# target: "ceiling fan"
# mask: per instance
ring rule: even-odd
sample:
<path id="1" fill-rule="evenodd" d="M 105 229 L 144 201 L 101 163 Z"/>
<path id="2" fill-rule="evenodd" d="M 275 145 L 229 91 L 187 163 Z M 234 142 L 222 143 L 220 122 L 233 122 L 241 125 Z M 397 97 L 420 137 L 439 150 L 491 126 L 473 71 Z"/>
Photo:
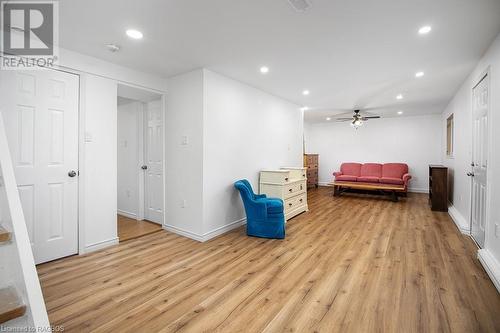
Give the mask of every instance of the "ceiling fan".
<path id="1" fill-rule="evenodd" d="M 351 125 L 352 126 L 357 129 L 358 128 L 363 125 L 364 122 L 370 119 L 378 119 L 382 117 L 378 116 L 372 116 L 362 115 L 360 114 L 360 110 L 354 110 L 353 116 L 352 117 L 340 118 L 336 118 L 337 123 L 338 122 L 345 122 L 349 121 Z"/>

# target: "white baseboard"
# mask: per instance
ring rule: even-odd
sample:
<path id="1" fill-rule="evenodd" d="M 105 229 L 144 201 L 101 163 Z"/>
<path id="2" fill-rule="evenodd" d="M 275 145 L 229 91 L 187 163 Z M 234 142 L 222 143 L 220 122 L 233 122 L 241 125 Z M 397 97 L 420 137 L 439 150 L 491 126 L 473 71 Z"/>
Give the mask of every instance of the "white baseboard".
<path id="1" fill-rule="evenodd" d="M 125 211 L 118 209 L 117 212 L 118 215 L 121 215 L 132 219 L 136 219 L 137 221 L 137 214 Z"/>
<path id="2" fill-rule="evenodd" d="M 172 225 L 167 224 L 163 224 L 162 227 L 163 229 L 168 231 L 179 235 L 185 237 L 201 242 L 203 242 L 203 235 L 198 234 Z"/>
<path id="3" fill-rule="evenodd" d="M 209 240 L 234 229 L 246 224 L 246 218 L 242 218 L 242 219 L 234 221 L 226 225 L 219 227 L 208 232 L 203 235 L 203 237 L 204 241 L 205 241 Z"/>
<path id="4" fill-rule="evenodd" d="M 413 193 L 421 193 L 428 194 L 429 192 L 428 188 L 410 188 L 409 187 L 408 192 Z"/>
<path id="5" fill-rule="evenodd" d="M 212 230 L 206 233 L 202 234 L 195 233 L 172 225 L 164 224 L 163 229 L 168 231 L 200 242 L 204 242 L 209 240 L 220 235 L 246 224 L 246 218 L 241 218 L 243 219 L 238 220 Z"/>
<path id="6" fill-rule="evenodd" d="M 459 211 L 450 203 L 449 202 L 448 213 L 461 233 L 468 235 L 470 235 L 469 224 L 467 221 Z"/>
<path id="7" fill-rule="evenodd" d="M 93 252 L 110 246 L 117 245 L 119 242 L 119 238 L 117 237 L 114 238 L 98 242 L 91 244 L 85 246 L 85 253 Z"/>
<path id="8" fill-rule="evenodd" d="M 485 249 L 480 249 L 478 252 L 478 258 L 487 273 L 500 294 L 500 264 L 494 257 L 489 250 Z"/>

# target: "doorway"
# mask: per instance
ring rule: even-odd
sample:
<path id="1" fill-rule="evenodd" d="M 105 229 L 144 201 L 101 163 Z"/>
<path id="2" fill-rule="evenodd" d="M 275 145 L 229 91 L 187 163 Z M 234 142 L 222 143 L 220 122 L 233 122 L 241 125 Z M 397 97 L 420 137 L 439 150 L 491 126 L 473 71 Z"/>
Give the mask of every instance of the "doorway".
<path id="1" fill-rule="evenodd" d="M 473 150 L 472 155 L 472 172 L 468 173 L 472 180 L 471 217 L 471 234 L 479 247 L 483 248 L 485 239 L 486 210 L 487 192 L 487 176 L 488 154 L 488 122 L 489 100 L 489 76 L 487 73 L 473 89 L 472 98 L 472 108 L 473 126 L 472 133 L 473 142 L 472 146 Z"/>
<path id="2" fill-rule="evenodd" d="M 78 253 L 78 165 L 79 143 L 79 75 L 56 70 L 47 69 L 27 71 L 2 71 L 0 78 L 0 109 L 4 119 L 6 132 L 20 198 L 36 265 Z"/>
<path id="3" fill-rule="evenodd" d="M 118 84 L 118 135 L 117 141 L 118 163 L 117 168 L 118 172 L 117 201 L 118 199 L 117 224 L 119 240 L 123 241 L 135 238 L 161 230 L 164 216 L 163 173 L 164 138 L 163 133 L 164 106 L 162 94 L 140 88 Z"/>

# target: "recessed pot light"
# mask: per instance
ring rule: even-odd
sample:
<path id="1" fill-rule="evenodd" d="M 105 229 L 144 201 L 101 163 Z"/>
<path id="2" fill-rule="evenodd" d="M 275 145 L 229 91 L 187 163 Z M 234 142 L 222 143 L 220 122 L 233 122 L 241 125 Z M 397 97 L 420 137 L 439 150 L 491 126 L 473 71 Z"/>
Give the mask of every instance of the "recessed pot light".
<path id="1" fill-rule="evenodd" d="M 327 117 L 326 120 L 329 121 L 331 120 L 331 117 Z"/>
<path id="2" fill-rule="evenodd" d="M 140 31 L 133 29 L 128 29 L 126 32 L 127 36 L 128 36 L 133 39 L 142 39 L 143 37 L 142 31 L 141 33 Z"/>
<path id="3" fill-rule="evenodd" d="M 428 34 L 432 29 L 431 26 L 425 26 L 421 27 L 418 31 L 419 34 L 422 35 Z"/>
<path id="4" fill-rule="evenodd" d="M 310 91 L 309 90 L 305 90 L 301 93 L 305 96 L 306 96 L 310 94 Z"/>
<path id="5" fill-rule="evenodd" d="M 269 72 L 269 68 L 265 66 L 263 66 L 260 68 L 260 72 L 263 74 L 267 74 Z"/>
<path id="6" fill-rule="evenodd" d="M 402 115 L 403 113 L 403 111 L 398 111 L 397 113 L 398 115 Z"/>
<path id="7" fill-rule="evenodd" d="M 424 76 L 425 73 L 422 71 L 420 71 L 416 73 L 415 76 L 415 77 L 419 78 Z"/>
<path id="8" fill-rule="evenodd" d="M 302 111 L 306 111 L 310 109 L 309 108 L 308 106 L 304 106 L 303 108 L 302 106 Z"/>
<path id="9" fill-rule="evenodd" d="M 396 97 L 396 99 L 400 100 L 403 99 L 403 95 L 402 94 L 398 94 Z"/>

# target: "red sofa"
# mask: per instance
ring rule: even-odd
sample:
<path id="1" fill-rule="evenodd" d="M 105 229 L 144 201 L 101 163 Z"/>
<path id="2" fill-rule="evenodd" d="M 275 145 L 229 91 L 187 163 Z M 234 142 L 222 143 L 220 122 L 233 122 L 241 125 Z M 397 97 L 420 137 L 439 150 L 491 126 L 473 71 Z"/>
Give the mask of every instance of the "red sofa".
<path id="1" fill-rule="evenodd" d="M 409 180 L 412 178 L 408 171 L 408 165 L 403 163 L 388 163 L 384 164 L 372 163 L 367 163 L 363 164 L 357 163 L 343 163 L 339 172 L 334 172 L 335 181 L 346 182 L 350 182 L 387 185 L 398 185 L 403 187 L 403 191 L 407 192 Z"/>

